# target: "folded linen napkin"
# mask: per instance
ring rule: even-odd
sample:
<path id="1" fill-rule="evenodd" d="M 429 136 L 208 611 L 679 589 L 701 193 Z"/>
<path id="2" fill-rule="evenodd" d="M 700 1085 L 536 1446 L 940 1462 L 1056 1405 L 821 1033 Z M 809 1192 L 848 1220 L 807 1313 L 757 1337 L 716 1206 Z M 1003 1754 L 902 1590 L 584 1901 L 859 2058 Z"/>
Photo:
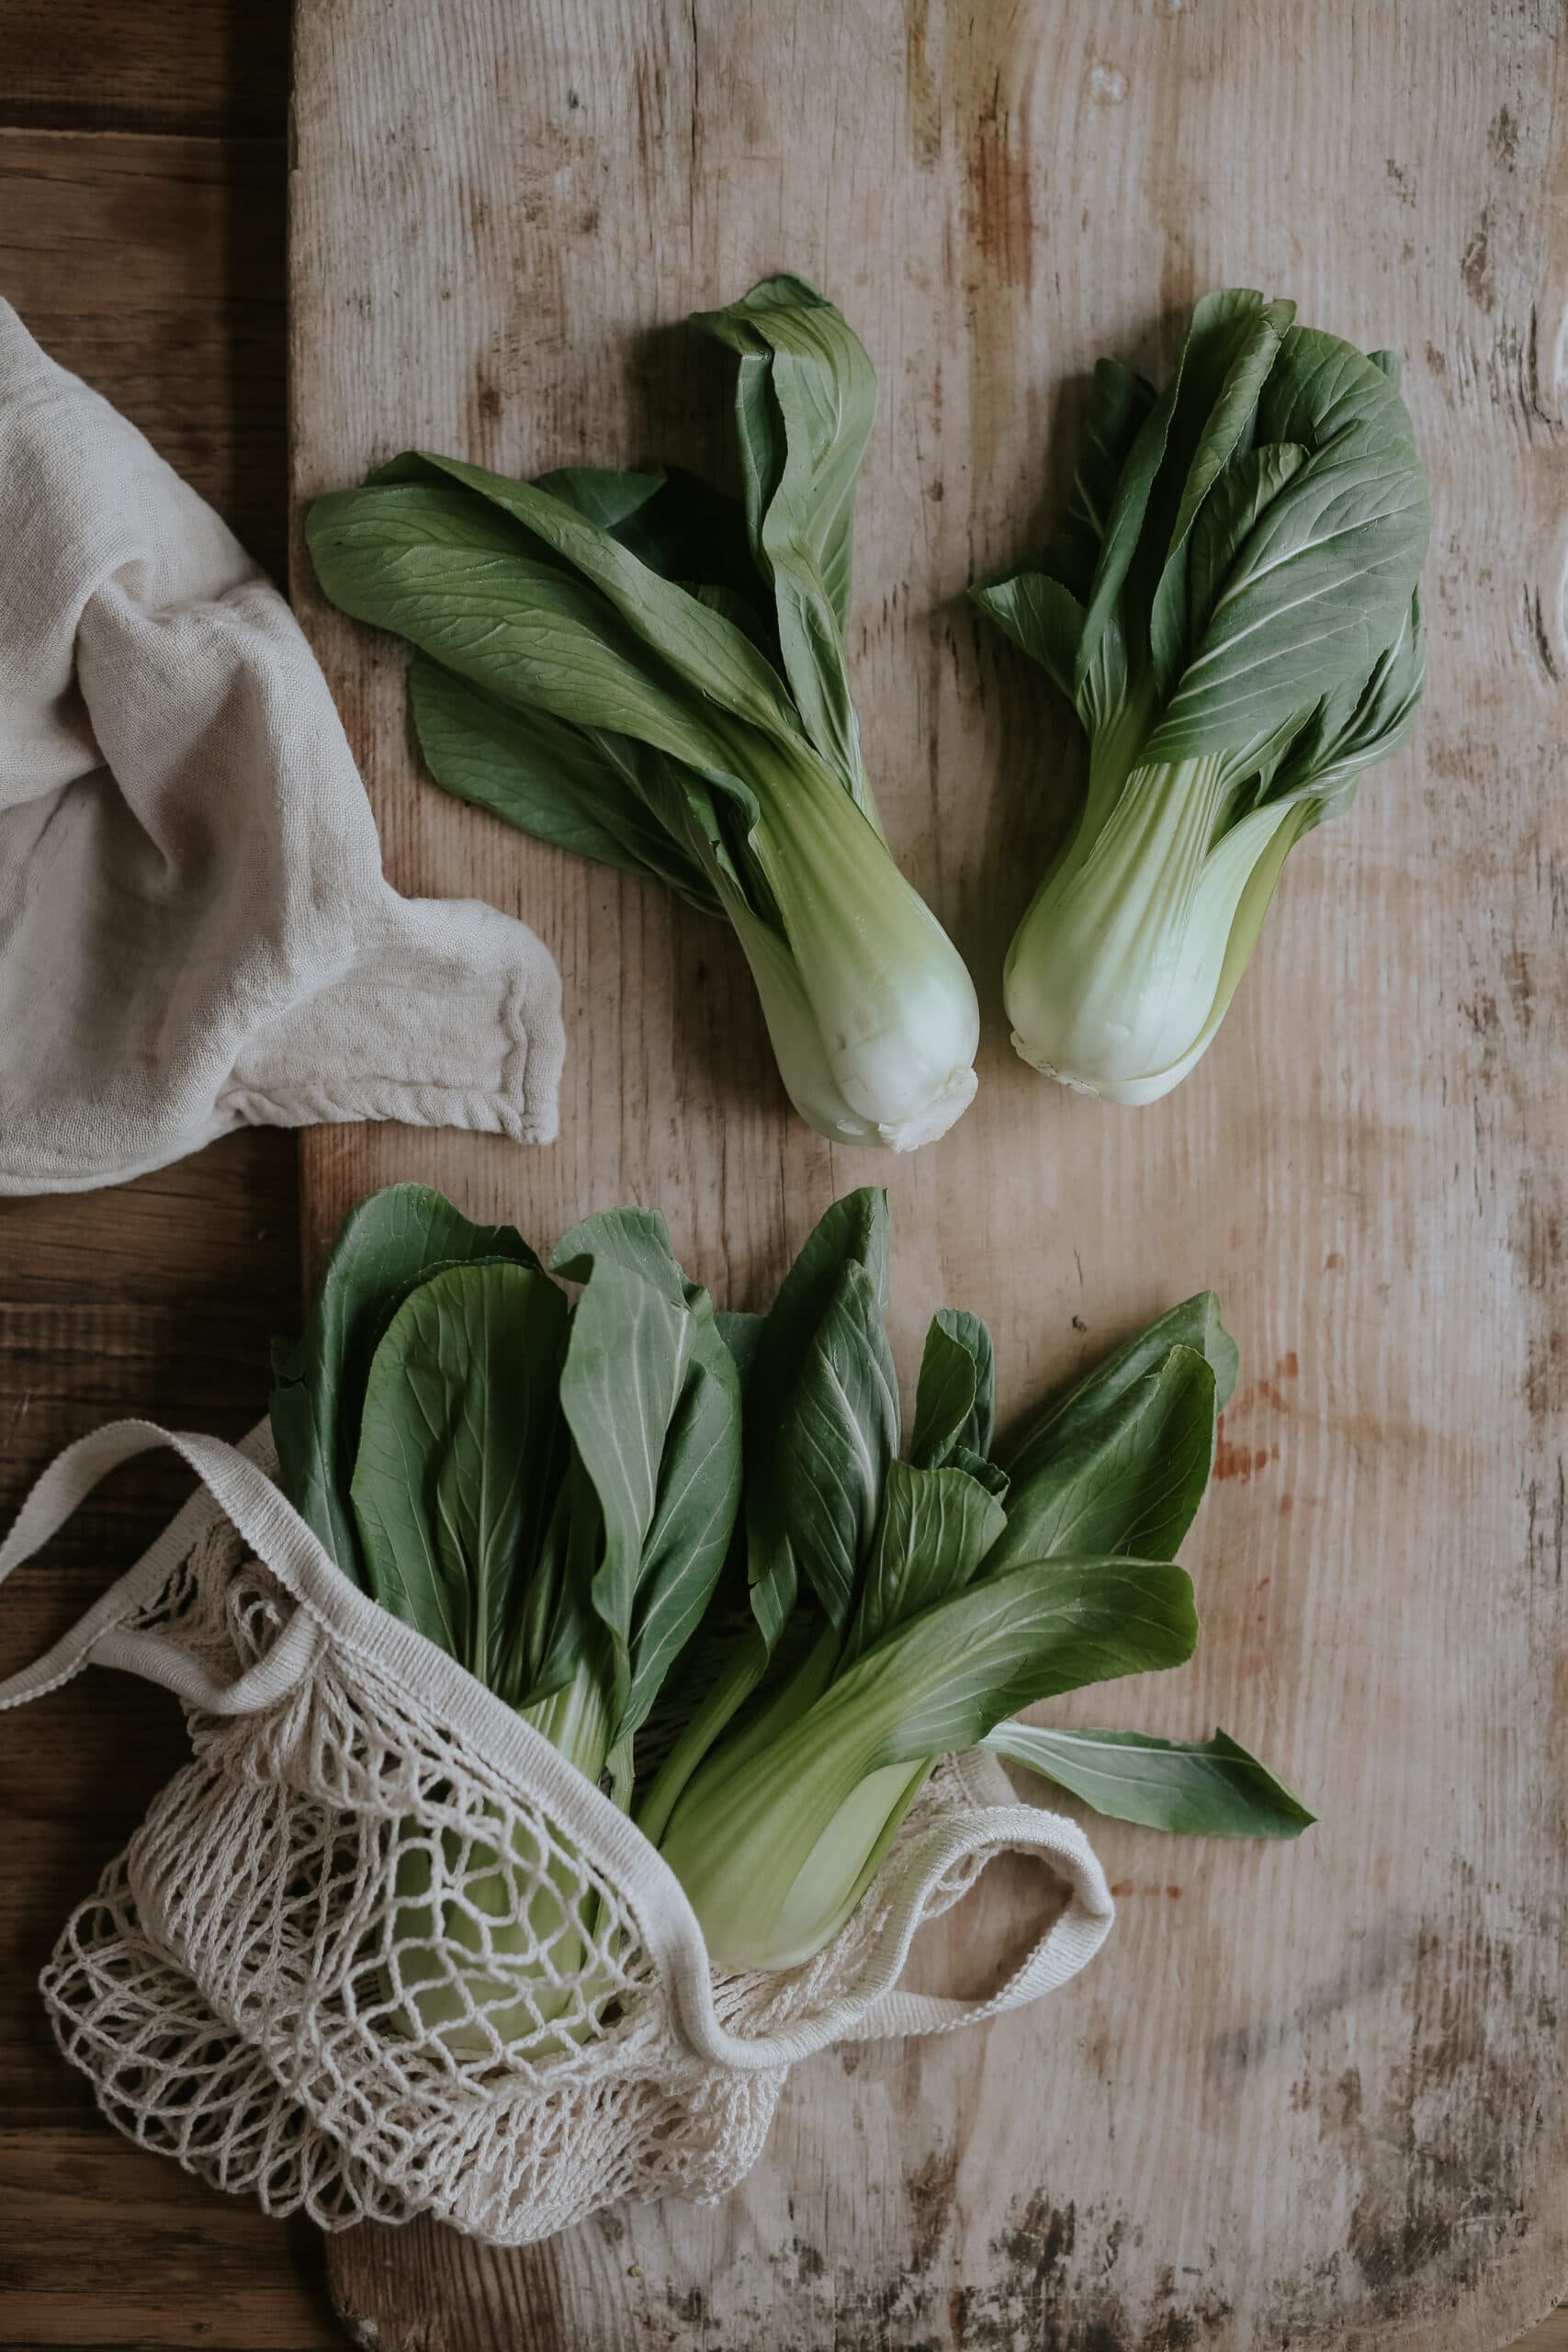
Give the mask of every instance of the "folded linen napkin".
<path id="1" fill-rule="evenodd" d="M 563 1043 L 558 975 L 545 945 L 525 925 L 474 901 L 405 900 L 384 879 L 374 819 L 324 679 L 288 607 L 218 517 L 108 403 L 45 356 L 10 307 L 0 301 L 0 1194 L 66 1191 L 115 1182 L 178 1159 L 234 1126 L 374 1119 L 472 1128 L 544 1143 L 555 1136 Z"/>

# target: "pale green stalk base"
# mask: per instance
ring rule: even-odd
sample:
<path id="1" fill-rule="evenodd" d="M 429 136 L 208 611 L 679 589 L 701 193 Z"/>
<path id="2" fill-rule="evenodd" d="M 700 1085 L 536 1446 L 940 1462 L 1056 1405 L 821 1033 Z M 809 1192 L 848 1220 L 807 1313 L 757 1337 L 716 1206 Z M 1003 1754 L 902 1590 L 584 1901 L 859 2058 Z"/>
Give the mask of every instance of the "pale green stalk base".
<path id="1" fill-rule="evenodd" d="M 660 1844 L 684 1789 L 721 1735 L 763 1680 L 770 1664 L 760 1632 L 752 1630 L 673 1746 L 637 1815 L 637 1825 L 653 1844 Z M 750 1719 L 724 1744 L 725 1769 L 731 1774 L 800 1716 L 828 1688 L 842 1644 L 839 1634 L 827 1625 L 808 1652 L 762 1701 Z"/>
<path id="2" fill-rule="evenodd" d="M 863 1088 L 853 1102 L 829 1055 L 796 962 L 788 946 L 725 885 L 724 900 L 756 983 L 780 1076 L 793 1105 L 808 1125 L 829 1139 L 903 1152 L 937 1139 L 955 1123 L 974 1098 L 978 1083 L 972 1058 L 977 1044 L 977 1016 L 970 1037 L 962 994 L 946 972 L 921 974 L 901 989 L 875 1053 L 881 1063 L 880 1110 L 886 1114 L 895 1100 L 906 1105 L 897 1116 L 871 1114 Z M 951 1050 L 961 1057 L 939 1069 L 927 1057 L 932 1040 L 951 1032 L 956 1039 Z M 907 1032 L 894 1024 L 908 1020 Z"/>
<path id="3" fill-rule="evenodd" d="M 738 769 L 757 795 L 761 817 L 749 845 L 782 921 L 783 934 L 751 909 L 716 863 L 709 873 L 751 966 L 785 1089 L 800 1114 L 826 1136 L 903 1151 L 944 1134 L 975 1096 L 979 1007 L 969 972 L 935 917 L 900 873 L 874 822 L 815 756 L 748 739 Z"/>
<path id="4" fill-rule="evenodd" d="M 884 1763 L 889 1727 L 883 1718 L 897 1694 L 889 1689 L 882 1705 L 863 1702 L 852 1679 L 818 1693 L 831 1670 L 838 1637 L 829 1634 L 759 1718 L 711 1756 L 691 1781 L 661 1842 L 666 1860 L 687 1891 L 715 1964 L 728 1970 L 778 1969 L 807 1960 L 831 1939 L 853 1909 L 934 1761 L 931 1757 Z"/>
<path id="5" fill-rule="evenodd" d="M 808 1961 L 840 1931 L 861 1901 L 909 1809 L 933 1768 L 929 1761 L 913 1770 L 903 1763 L 884 1768 L 864 1779 L 828 1827 L 793 1883 L 762 1948 L 763 1956 L 728 1964 L 782 1969 Z M 845 1888 L 844 1872 L 857 1852 L 862 1856 L 852 1883 Z"/>
<path id="6" fill-rule="evenodd" d="M 1223 757 L 1134 770 L 1097 827 L 1084 820 L 1040 888 L 1011 944 L 1003 978 L 1014 1048 L 1028 1064 L 1072 1089 L 1130 1107 L 1156 1102 L 1188 1075 L 1215 1036 L 1256 942 L 1286 856 L 1311 814 L 1304 801 L 1266 805 L 1213 838 L 1227 784 Z"/>
<path id="7" fill-rule="evenodd" d="M 432 1871 L 427 1844 L 403 1844 L 398 1855 L 393 1886 L 401 1903 L 393 1928 L 399 1949 L 396 1979 L 389 1962 L 378 1972 L 384 1996 L 395 2000 L 400 1988 L 410 2006 L 394 2012 L 392 2029 L 409 2040 L 435 2035 L 457 2058 L 494 2057 L 498 2040 L 513 2060 L 537 2065 L 592 2038 L 596 2018 L 581 2011 L 594 2001 L 592 1980 L 581 1981 L 597 1924 L 599 1897 L 583 1894 L 570 1855 L 555 1859 L 522 1917 L 513 1909 L 515 1880 L 496 1849 L 468 1840 L 462 1904 L 443 1905 L 438 1936 L 430 1900 Z M 584 1669 L 559 1692 L 523 1712 L 523 1717 L 596 1784 L 604 1770 L 608 1722 L 603 1691 L 595 1677 Z M 512 1832 L 516 1862 L 533 1871 L 541 1859 L 534 1831 L 521 1820 Z M 455 1831 L 444 1831 L 441 1843 L 448 1872 L 457 1866 L 464 1842 Z M 499 1957 L 513 1963 L 500 1976 L 479 1963 Z M 474 1953 L 471 1970 L 454 1961 L 453 1947 Z"/>

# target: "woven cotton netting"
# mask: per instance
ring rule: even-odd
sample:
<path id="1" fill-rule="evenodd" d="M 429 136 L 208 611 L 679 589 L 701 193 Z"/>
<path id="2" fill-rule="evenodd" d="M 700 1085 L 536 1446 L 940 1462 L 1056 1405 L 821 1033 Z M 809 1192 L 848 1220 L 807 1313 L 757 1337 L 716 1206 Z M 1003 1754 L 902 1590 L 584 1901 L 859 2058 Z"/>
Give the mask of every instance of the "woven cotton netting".
<path id="1" fill-rule="evenodd" d="M 251 2189 L 275 2213 L 302 2208 L 326 2228 L 428 2211 L 501 2244 L 540 2238 L 620 2198 L 716 2198 L 735 2185 L 760 2153 L 785 2075 L 783 2066 L 746 2074 L 713 2064 L 688 2047 L 629 1899 L 405 1683 L 325 1637 L 299 1686 L 257 1714 L 191 1716 L 194 1758 L 162 1792 L 130 1847 L 69 1922 L 42 1984 L 61 2042 L 120 2129 L 227 2189 Z M 226 1681 L 257 1663 L 282 1634 L 296 1605 L 220 1521 L 139 1618 Z M 714 2007 L 731 2033 L 767 2032 L 818 2011 L 850 1982 L 886 1919 L 888 1865 L 846 1931 L 817 1959 L 794 1972 L 714 1979 Z M 906 1825 L 901 1844 L 972 1791 L 961 1765 L 937 1776 Z M 927 1908 L 957 1900 L 981 1864 L 957 1863 Z"/>

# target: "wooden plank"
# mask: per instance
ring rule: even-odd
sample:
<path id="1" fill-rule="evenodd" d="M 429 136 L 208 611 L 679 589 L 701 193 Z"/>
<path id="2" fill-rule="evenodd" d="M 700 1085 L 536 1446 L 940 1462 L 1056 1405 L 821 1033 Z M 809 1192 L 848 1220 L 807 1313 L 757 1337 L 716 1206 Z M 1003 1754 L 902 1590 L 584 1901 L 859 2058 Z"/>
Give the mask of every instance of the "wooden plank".
<path id="1" fill-rule="evenodd" d="M 436 2233 L 355 2233 L 330 2251 L 339 2302 L 379 2345 L 737 2343 L 1275 2346 L 1301 2338 L 1475 2352 L 1535 2320 L 1564 2282 L 1560 1410 L 1563 865 L 1549 816 L 1562 751 L 1563 450 L 1552 371 L 1568 277 L 1562 205 L 1562 54 L 1536 0 L 1428 12 L 1411 0 L 1213 11 L 1124 0 L 697 6 L 309 2 L 299 24 L 291 324 L 296 502 L 417 439 L 512 468 L 710 452 L 719 379 L 671 322 L 783 266 L 823 282 L 862 330 L 882 374 L 882 414 L 863 490 L 852 657 L 874 775 L 897 850 L 976 966 L 989 1020 L 977 1107 L 942 1144 L 895 1167 L 827 1147 L 785 1119 L 734 948 L 649 892 L 531 848 L 420 785 L 409 764 L 397 655 L 323 611 L 301 563 L 298 594 L 374 785 L 393 874 L 404 888 L 479 893 L 528 916 L 561 957 L 572 1046 L 560 1144 L 548 1153 L 376 1129 L 313 1137 L 304 1158 L 313 1238 L 367 1186 L 417 1173 L 543 1238 L 596 1205 L 658 1202 L 693 1268 L 735 1302 L 761 1296 L 815 1213 L 854 1181 L 891 1182 L 901 1342 L 943 1296 L 987 1315 L 1013 1410 L 1155 1306 L 1209 1279 L 1221 1286 L 1247 1364 L 1195 1555 L 1207 1632 L 1201 1663 L 1167 1688 L 1118 1694 L 1126 1720 L 1191 1734 L 1221 1719 L 1311 1792 L 1325 1825 L 1297 1849 L 1221 1851 L 1096 1828 L 1123 1905 L 1118 1933 L 1089 1975 L 1037 2011 L 945 2042 L 828 2055 L 800 2072 L 754 2179 L 721 2209 L 622 2211 L 528 2256 L 498 2260 Z M 1096 354 L 1166 362 L 1192 295 L 1235 279 L 1289 290 L 1309 320 L 1400 350 L 1436 496 L 1430 695 L 1414 749 L 1298 856 L 1224 1040 L 1189 1086 L 1137 1116 L 1054 1094 L 1007 1054 L 997 963 L 1037 869 L 1061 718 L 964 613 L 964 582 L 1039 537 Z"/>
<path id="2" fill-rule="evenodd" d="M 324 2295 L 318 2240 L 299 2226 L 282 2233 L 254 2210 L 189 2180 L 164 2158 L 130 2147 L 96 2114 L 85 2083 L 62 2063 L 37 1996 L 37 1978 L 62 1924 L 189 1749 L 177 1707 L 164 1694 L 125 1678 L 91 1675 L 32 1710 L 0 1713 L 0 1815 L 7 1828 L 0 1889 L 0 2198 L 6 2220 L 0 2267 L 0 2346 L 91 2346 L 319 2347 L 340 2341 Z M 133 1412 L 235 1436 L 263 1409 L 269 1334 L 290 1321 L 297 1287 L 294 1139 L 278 1133 L 236 1135 L 180 1166 L 106 1193 L 0 1202 L 0 1524 L 57 1448 L 108 1419 Z M 190 1483 L 169 1459 L 121 1471 L 0 1597 L 0 1676 L 44 1648 L 151 1539 Z"/>
<path id="3" fill-rule="evenodd" d="M 320 2239 L 305 2225 L 271 2222 L 248 2202 L 211 2191 L 166 2160 L 121 2142 L 94 2114 L 22 2132 L 0 2125 L 0 2198 L 7 2226 L 0 2269 L 0 2342 L 16 2352 L 59 2346 L 64 2352 L 332 2352 L 344 2342 L 321 2288 Z"/>
<path id="4" fill-rule="evenodd" d="M 0 1510 L 7 1515 L 56 1451 L 107 1419 L 133 1412 L 237 1438 L 265 1409 L 270 1337 L 292 1321 L 297 1258 L 292 1137 L 249 1134 L 227 1139 L 190 1161 L 107 1193 L 0 1202 Z M 177 1711 L 147 1685 L 96 1678 L 53 1698 L 47 1742 L 38 1713 L 0 1713 L 0 1812 L 10 1827 L 16 1868 L 0 1885 L 0 1940 L 26 1972 L 6 1969 L 2 1999 L 22 1998 L 36 2010 L 31 1984 L 64 1913 L 60 1893 L 77 1899 L 185 1751 Z M 155 1533 L 192 1483 L 174 1459 L 147 1458 L 106 1481 L 40 1560 L 6 1583 L 0 1611 L 0 1677 L 47 1647 Z M 64 1871 L 59 1891 L 39 1885 L 43 1870 Z M 0 2082 L 6 2082 L 10 2049 L 0 2046 Z M 25 1866 L 17 1849 L 33 1840 Z"/>
<path id="5" fill-rule="evenodd" d="M 218 136 L 278 135 L 286 115 L 289 15 L 287 0 L 8 0 L 6 15 L 6 59 L 0 73 L 0 122 L 50 130 L 111 130 Z"/>
<path id="6" fill-rule="evenodd" d="M 44 347 L 63 365 L 106 390 L 177 469 L 221 512 L 256 558 L 281 577 L 285 491 L 282 307 L 284 149 L 281 139 L 242 141 L 0 130 L 0 250 L 5 265 L 4 293 Z"/>
<path id="7" fill-rule="evenodd" d="M 37 1997 L 36 1976 L 62 1922 L 187 1748 L 176 1709 L 160 1694 L 118 1677 L 92 1676 L 33 1713 L 0 1715 L 0 1815 L 7 1827 L 0 1889 L 0 2342 L 8 2346 L 202 2346 L 313 2352 L 341 2340 L 326 2300 L 316 2233 L 277 2225 L 120 2140 L 94 2111 L 85 2084 L 61 2062 Z M 282 107 L 273 71 L 269 145 L 228 153 L 209 141 L 0 133 L 0 285 L 52 352 L 120 403 L 276 567 L 282 541 Z M 0 1523 L 57 1447 L 107 1419 L 136 1411 L 235 1435 L 262 1409 L 270 1330 L 291 1320 L 298 1284 L 294 1137 L 273 1133 L 234 1136 L 179 1167 L 105 1193 L 0 1202 Z M 0 122 L 149 118 L 204 129 L 194 57 L 223 13 L 180 6 L 97 6 L 8 12 Z M 7 1586 L 0 1610 L 0 1675 L 53 1637 L 154 1534 L 185 1485 L 169 1464 L 120 1473 L 41 1560 Z M 261 96 L 267 78 L 243 76 L 285 18 L 270 6 L 224 16 L 237 86 Z"/>
<path id="8" fill-rule="evenodd" d="M 270 1336 L 293 1321 L 297 1258 L 293 1137 L 253 1131 L 224 1139 L 194 1159 L 106 1193 L 0 1201 L 0 1361 L 6 1378 L 0 1407 L 0 1487 L 12 1498 L 59 1448 L 117 1412 L 144 1408 L 187 1425 L 205 1422 L 227 1436 L 242 1434 L 264 1409 Z M 36 1593 L 26 1579 L 7 1588 L 0 1639 L 21 1651 L 48 1633 L 45 1617 L 78 1614 L 86 1588 L 101 1575 L 105 1544 L 127 1545 L 149 1532 L 188 1479 L 150 1464 L 119 1472 L 59 1539 L 51 1555 L 60 1585 Z M 0 1715 L 0 1736 L 27 1718 Z"/>

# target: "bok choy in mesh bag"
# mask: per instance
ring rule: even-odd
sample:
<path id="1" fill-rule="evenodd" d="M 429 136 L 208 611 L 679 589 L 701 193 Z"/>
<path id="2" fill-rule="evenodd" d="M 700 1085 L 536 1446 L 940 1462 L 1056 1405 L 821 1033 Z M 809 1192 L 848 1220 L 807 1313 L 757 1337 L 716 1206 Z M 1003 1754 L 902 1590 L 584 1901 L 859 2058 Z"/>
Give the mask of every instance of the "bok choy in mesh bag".
<path id="1" fill-rule="evenodd" d="M 501 2245 L 532 2243 L 622 2198 L 722 2196 L 757 2160 L 790 2066 L 843 2039 L 942 2031 L 1048 1993 L 1094 1956 L 1113 1917 L 1106 1880 L 1077 1823 L 1016 1797 L 997 1758 L 1016 1758 L 1104 1812 L 1168 1828 L 1291 1837 L 1310 1816 L 1243 1748 L 1012 1720 L 1037 1699 L 1189 1655 L 1196 1632 L 1188 1577 L 1171 1561 L 1202 1491 L 1235 1354 L 1206 1296 L 1161 1317 L 1068 1392 L 997 1465 L 989 1341 L 975 1317 L 944 1310 L 929 1333 L 907 1458 L 886 1340 L 886 1203 L 865 1192 L 830 1208 L 764 1316 L 718 1316 L 673 1260 L 661 1221 L 637 1210 L 589 1218 L 541 1264 L 513 1230 L 473 1226 L 434 1193 L 403 1185 L 364 1203 L 344 1227 L 303 1340 L 280 1351 L 272 1424 L 238 1448 L 130 1421 L 79 1441 L 44 1474 L 0 1548 L 0 1580 L 40 1546 L 104 1473 L 154 1445 L 172 1445 L 207 1489 L 48 1655 L 0 1683 L 0 1709 L 46 1695 L 89 1662 L 144 1675 L 179 1693 L 194 1751 L 63 1929 L 40 1986 L 62 2046 L 120 2129 L 217 2184 L 332 2226 L 431 2213 Z M 1050 1892 L 1032 1945 L 998 1991 L 968 2002 L 903 1990 L 899 1979 L 919 1924 L 961 1901 L 992 1855 L 1031 1855 Z"/>
<path id="2" fill-rule="evenodd" d="M 1198 1635 L 1190 1579 L 1174 1558 L 1202 1498 L 1236 1360 L 1211 1295 L 1191 1299 L 1126 1344 L 1044 1416 L 1001 1467 L 993 1457 L 993 1363 L 985 1324 L 946 1309 L 929 1331 L 908 1459 L 899 1458 L 899 1388 L 887 1340 L 888 1223 L 886 1194 L 862 1190 L 835 1204 L 811 1235 L 767 1316 L 718 1315 L 674 1261 L 661 1219 L 631 1210 L 589 1219 L 557 1244 L 550 1267 L 584 1286 L 575 1306 L 514 1233 L 470 1227 L 437 1195 L 401 1186 L 366 1202 L 343 1229 L 307 1339 L 285 1358 L 273 1412 L 285 1485 L 341 1565 L 388 1608 L 457 1657 L 628 1811 L 686 1887 L 716 1963 L 737 1971 L 790 1967 L 810 1959 L 843 1928 L 940 1758 L 987 1745 L 1111 1814 L 1169 1828 L 1291 1837 L 1312 1816 L 1224 1734 L 1199 1745 L 1012 1723 L 1018 1710 L 1085 1685 L 1184 1662 Z M 490 1924 L 485 1934 L 525 1956 L 542 1940 L 537 1918 Z M 423 1846 L 399 1886 L 414 1907 L 427 1892 Z M 477 1906 L 500 1885 L 480 1855 Z"/>
<path id="3" fill-rule="evenodd" d="M 889 855 L 863 761 L 845 648 L 854 487 L 875 407 L 875 374 L 839 311 L 795 277 L 775 277 L 696 323 L 737 356 L 735 417 L 744 501 L 727 497 L 687 472 L 638 474 L 575 467 L 525 481 L 430 453 L 409 453 L 310 507 L 306 534 L 321 588 L 337 606 L 412 641 L 411 705 L 419 743 L 436 783 L 536 836 L 666 885 L 696 908 L 729 920 L 750 966 L 785 1088 L 799 1113 L 829 1138 L 908 1149 L 943 1134 L 974 1096 L 978 1004 L 963 960 Z"/>

